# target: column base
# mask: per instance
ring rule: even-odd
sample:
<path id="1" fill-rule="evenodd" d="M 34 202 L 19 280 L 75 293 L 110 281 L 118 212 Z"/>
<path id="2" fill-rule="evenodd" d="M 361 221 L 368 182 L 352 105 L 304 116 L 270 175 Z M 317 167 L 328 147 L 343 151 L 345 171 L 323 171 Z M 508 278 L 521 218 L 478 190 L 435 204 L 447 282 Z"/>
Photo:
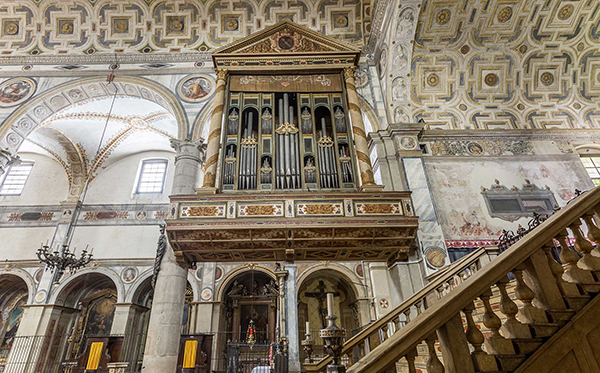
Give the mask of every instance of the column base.
<path id="1" fill-rule="evenodd" d="M 208 187 L 202 186 L 204 187 L 196 188 L 195 189 L 196 194 L 216 194 L 218 193 L 218 189 L 215 187 Z"/>
<path id="2" fill-rule="evenodd" d="M 363 184 L 360 189 L 361 192 L 379 192 L 383 191 L 384 187 L 385 186 L 374 184 Z"/>

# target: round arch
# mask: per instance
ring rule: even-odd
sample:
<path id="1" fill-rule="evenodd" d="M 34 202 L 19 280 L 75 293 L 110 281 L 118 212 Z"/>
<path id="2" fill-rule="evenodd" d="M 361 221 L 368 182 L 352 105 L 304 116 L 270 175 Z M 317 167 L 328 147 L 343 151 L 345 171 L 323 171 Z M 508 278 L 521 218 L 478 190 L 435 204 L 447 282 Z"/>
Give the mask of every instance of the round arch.
<path id="1" fill-rule="evenodd" d="M 10 270 L 10 272 L 4 270 L 0 272 L 0 284 L 3 279 L 7 279 L 11 277 L 17 278 L 23 281 L 26 286 L 27 290 L 27 304 L 32 304 L 33 302 L 35 290 L 35 284 L 33 279 L 31 275 L 27 272 L 21 269 L 14 268 Z"/>
<path id="2" fill-rule="evenodd" d="M 299 290 L 310 277 L 317 272 L 322 271 L 328 271 L 333 272 L 341 278 L 346 281 L 353 291 L 358 299 L 363 299 L 367 297 L 365 286 L 357 286 L 362 283 L 356 274 L 352 271 L 344 266 L 337 264 L 330 263 L 328 264 L 317 264 L 310 267 L 298 276 L 296 288 Z"/>
<path id="3" fill-rule="evenodd" d="M 216 301 L 224 301 L 224 294 L 226 290 L 234 279 L 240 275 L 244 273 L 254 271 L 258 272 L 263 273 L 275 280 L 276 280 L 275 272 L 267 267 L 257 265 L 252 267 L 242 267 L 235 269 L 230 273 L 226 276 L 219 286 L 217 293 Z"/>
<path id="4" fill-rule="evenodd" d="M 207 140 L 208 131 L 210 126 L 210 121 L 212 117 L 214 97 L 210 102 L 204 106 L 194 120 L 193 129 L 192 139 L 198 139 L 203 138 L 206 142 Z"/>
<path id="5" fill-rule="evenodd" d="M 359 106 L 361 110 L 365 115 L 369 121 L 372 127 L 372 132 L 376 132 L 380 130 L 379 120 L 377 115 L 375 111 L 372 107 L 363 97 L 359 95 Z"/>
<path id="6" fill-rule="evenodd" d="M 84 276 L 92 276 L 100 281 L 110 281 L 116 290 L 117 292 L 117 303 L 124 303 L 124 288 L 119 276 L 116 272 L 106 268 L 99 267 L 95 269 L 87 268 L 78 272 L 67 279 L 63 282 L 54 290 L 50 297 L 49 304 L 60 304 L 67 301 L 66 297 L 70 295 L 70 291 L 82 282 Z"/>
<path id="7" fill-rule="evenodd" d="M 8 145 L 9 149 L 16 151 L 28 135 L 33 131 L 45 120 L 53 115 L 57 111 L 92 98 L 112 96 L 115 90 L 107 90 L 101 83 L 105 82 L 105 77 L 91 77 L 71 81 L 60 85 L 36 95 L 33 99 L 22 105 L 7 117 L 0 126 L 0 138 Z M 127 96 L 139 97 L 159 104 L 173 114 L 176 119 L 178 127 L 178 139 L 185 139 L 187 135 L 188 120 L 184 108 L 171 90 L 160 84 L 145 78 L 126 76 L 116 76 L 114 82 L 120 92 Z"/>
<path id="8" fill-rule="evenodd" d="M 136 303 L 140 298 L 143 292 L 151 290 L 151 280 L 153 272 L 153 269 L 148 269 L 137 277 L 134 282 L 127 291 L 125 295 L 125 303 Z"/>
<path id="9" fill-rule="evenodd" d="M 575 152 L 580 155 L 587 155 L 585 154 L 595 155 L 600 154 L 600 144 L 586 144 L 575 147 Z"/>

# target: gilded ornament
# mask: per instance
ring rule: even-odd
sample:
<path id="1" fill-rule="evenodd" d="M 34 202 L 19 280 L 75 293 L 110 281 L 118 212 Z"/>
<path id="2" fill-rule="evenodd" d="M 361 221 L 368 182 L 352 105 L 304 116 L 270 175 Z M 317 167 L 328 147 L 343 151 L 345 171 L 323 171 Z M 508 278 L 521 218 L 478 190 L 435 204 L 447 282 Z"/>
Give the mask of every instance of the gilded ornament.
<path id="1" fill-rule="evenodd" d="M 189 207 L 188 211 L 188 215 L 191 216 L 208 217 L 217 216 L 219 213 L 218 208 L 214 206 L 201 206 L 197 207 Z"/>
<path id="2" fill-rule="evenodd" d="M 557 15 L 557 18 L 560 20 L 566 20 L 571 17 L 572 13 L 573 15 L 574 8 L 572 4 L 566 4 L 568 5 L 564 5 L 559 11 Z"/>
<path id="3" fill-rule="evenodd" d="M 246 206 L 245 213 L 247 215 L 254 216 L 275 215 L 275 206 L 271 205 L 257 205 L 253 206 Z"/>
<path id="4" fill-rule="evenodd" d="M 439 11 L 436 17 L 436 23 L 439 25 L 443 25 L 447 24 L 450 20 L 451 16 L 451 14 L 450 10 L 447 9 L 443 9 Z"/>
<path id="5" fill-rule="evenodd" d="M 265 111 L 262 116 L 262 119 L 265 120 L 270 120 L 272 119 L 272 115 L 269 111 Z"/>
<path id="6" fill-rule="evenodd" d="M 460 104 L 459 107 L 460 110 L 465 111 L 467 110 L 467 106 L 464 104 Z"/>
<path id="7" fill-rule="evenodd" d="M 340 156 L 340 158 L 339 159 L 341 163 L 349 163 L 351 160 L 352 159 L 348 156 Z"/>
<path id="8" fill-rule="evenodd" d="M 234 157 L 226 157 L 225 159 L 225 163 L 230 164 L 232 164 L 236 162 L 236 158 Z"/>
<path id="9" fill-rule="evenodd" d="M 248 136 L 248 137 L 245 138 L 241 140 L 240 144 L 241 144 L 243 148 L 255 148 L 257 145 L 257 140 L 253 137 Z"/>
<path id="10" fill-rule="evenodd" d="M 467 45 L 463 45 L 460 50 L 462 54 L 466 54 L 470 51 L 470 47 Z"/>
<path id="11" fill-rule="evenodd" d="M 182 32 L 184 28 L 184 24 L 183 21 L 177 19 L 173 19 L 175 20 L 172 20 L 170 26 L 171 26 L 170 29 L 172 32 Z"/>
<path id="12" fill-rule="evenodd" d="M 294 134 L 298 132 L 298 128 L 292 123 L 286 122 L 280 125 L 275 131 L 278 134 L 282 134 L 284 135 L 289 133 L 290 134 Z"/>
<path id="13" fill-rule="evenodd" d="M 237 19 L 228 19 L 226 23 L 225 27 L 227 31 L 234 31 L 238 29 L 239 25 L 239 23 Z"/>
<path id="14" fill-rule="evenodd" d="M 434 73 L 431 73 L 427 78 L 427 82 L 429 86 L 434 87 L 438 85 L 440 81 L 440 79 L 438 75 Z"/>
<path id="15" fill-rule="evenodd" d="M 335 206 L 330 204 L 310 204 L 306 205 L 306 214 L 311 215 L 316 215 L 327 214 L 329 215 L 334 213 Z"/>
<path id="16" fill-rule="evenodd" d="M 115 24 L 115 28 L 116 32 L 120 33 L 124 33 L 128 31 L 128 22 L 125 20 L 117 20 Z"/>
<path id="17" fill-rule="evenodd" d="M 347 82 L 350 79 L 354 79 L 355 77 L 355 67 L 347 67 L 345 68 L 344 69 L 344 77 Z"/>
<path id="18" fill-rule="evenodd" d="M 527 52 L 528 48 L 526 45 L 521 45 L 519 48 L 519 52 L 523 54 Z"/>
<path id="19" fill-rule="evenodd" d="M 498 14 L 497 19 L 500 23 L 504 23 L 508 21 L 512 17 L 513 13 L 513 11 L 511 7 L 507 6 L 508 7 L 504 7 Z"/>
<path id="20" fill-rule="evenodd" d="M 272 172 L 272 168 L 267 166 L 262 166 L 264 167 L 260 167 L 262 168 L 260 169 L 262 173 L 266 174 L 270 174 Z"/>
<path id="21" fill-rule="evenodd" d="M 228 72 L 228 70 L 226 69 L 215 69 L 215 71 L 217 75 L 217 80 L 225 80 L 227 76 Z"/>
<path id="22" fill-rule="evenodd" d="M 19 28 L 17 23 L 13 22 L 10 22 L 6 24 L 5 29 L 6 34 L 11 35 L 16 35 L 18 32 Z"/>
<path id="23" fill-rule="evenodd" d="M 499 82 L 499 76 L 493 73 L 490 73 L 486 75 L 484 79 L 485 83 L 489 86 L 496 86 Z"/>
<path id="24" fill-rule="evenodd" d="M 311 165 L 309 165 L 304 167 L 304 171 L 308 173 L 314 173 L 316 171 L 316 167 Z"/>
<path id="25" fill-rule="evenodd" d="M 523 110 L 525 109 L 525 105 L 523 103 L 519 103 L 517 106 L 517 107 L 519 110 Z"/>
<path id="26" fill-rule="evenodd" d="M 581 104 L 577 103 L 574 103 L 573 107 L 578 110 L 581 109 L 582 105 L 581 107 Z M 600 80 L 600 75 L 599 78 Z"/>
<path id="27" fill-rule="evenodd" d="M 318 141 L 318 145 L 321 147 L 332 147 L 333 145 L 333 141 L 331 137 L 327 136 L 322 136 Z"/>
<path id="28" fill-rule="evenodd" d="M 74 29 L 73 22 L 71 21 L 63 21 L 60 26 L 60 33 L 63 34 L 72 34 Z"/>
<path id="29" fill-rule="evenodd" d="M 340 28 L 347 27 L 348 25 L 348 20 L 347 16 L 343 15 L 339 15 L 336 19 L 335 22 L 336 26 Z"/>
<path id="30" fill-rule="evenodd" d="M 366 214 L 392 214 L 394 209 L 394 208 L 393 204 L 361 204 L 362 212 Z"/>
<path id="31" fill-rule="evenodd" d="M 553 84 L 555 79 L 554 75 L 550 72 L 545 72 L 541 74 L 540 78 L 540 82 L 545 86 L 549 86 Z"/>

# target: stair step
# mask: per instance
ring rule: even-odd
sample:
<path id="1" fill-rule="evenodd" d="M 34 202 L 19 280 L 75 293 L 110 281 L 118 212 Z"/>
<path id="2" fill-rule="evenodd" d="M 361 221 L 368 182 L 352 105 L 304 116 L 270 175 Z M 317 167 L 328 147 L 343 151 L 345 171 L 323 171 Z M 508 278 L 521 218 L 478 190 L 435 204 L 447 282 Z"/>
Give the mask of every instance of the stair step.
<path id="1" fill-rule="evenodd" d="M 545 341 L 541 338 L 520 338 L 516 339 L 511 339 L 515 348 L 515 350 L 518 354 L 527 355 L 531 354 L 541 346 Z"/>
<path id="2" fill-rule="evenodd" d="M 568 310 L 548 310 L 546 311 L 549 317 L 550 321 L 550 322 L 555 323 L 561 326 L 562 327 L 563 326 L 570 321 L 572 317 L 576 314 L 576 310 L 570 309 L 566 309 Z"/>
<path id="3" fill-rule="evenodd" d="M 525 361 L 526 357 L 524 354 L 519 354 L 517 355 L 494 355 L 498 363 L 499 368 L 503 371 L 508 371 L 510 372 L 515 370 Z"/>
<path id="4" fill-rule="evenodd" d="M 556 333 L 560 328 L 560 324 L 550 323 L 532 323 L 528 324 L 532 333 L 535 338 L 546 338 L 550 337 Z"/>
<path id="5" fill-rule="evenodd" d="M 569 308 L 574 310 L 577 311 L 581 310 L 590 300 L 590 296 L 588 295 L 581 295 L 579 296 L 564 296 L 565 301 L 566 301 Z"/>
<path id="6" fill-rule="evenodd" d="M 579 288 L 586 292 L 596 294 L 596 293 L 600 293 L 600 283 L 581 283 L 577 284 Z"/>

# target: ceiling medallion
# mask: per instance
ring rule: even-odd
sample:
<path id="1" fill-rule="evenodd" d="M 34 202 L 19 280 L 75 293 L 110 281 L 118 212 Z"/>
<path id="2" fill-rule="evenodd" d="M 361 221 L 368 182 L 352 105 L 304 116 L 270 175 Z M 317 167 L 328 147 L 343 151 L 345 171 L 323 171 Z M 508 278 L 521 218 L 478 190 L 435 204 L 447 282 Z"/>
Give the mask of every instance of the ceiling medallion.
<path id="1" fill-rule="evenodd" d="M 526 45 L 521 45 L 519 48 L 519 52 L 523 54 L 527 52 L 528 48 Z"/>
<path id="2" fill-rule="evenodd" d="M 349 26 L 348 25 L 348 19 L 347 17 L 343 15 L 339 15 L 336 19 L 335 22 L 336 26 L 341 28 Z"/>
<path id="3" fill-rule="evenodd" d="M 437 74 L 433 73 L 427 77 L 427 83 L 432 87 L 434 87 L 438 85 L 440 80 L 439 76 Z"/>
<path id="4" fill-rule="evenodd" d="M 578 103 L 574 103 L 573 107 L 578 110 L 581 109 L 582 105 L 581 107 L 581 104 Z"/>
<path id="5" fill-rule="evenodd" d="M 234 19 L 228 19 L 225 26 L 227 31 L 234 31 L 238 29 L 239 25 L 239 24 L 238 20 Z"/>
<path id="6" fill-rule="evenodd" d="M 170 26 L 171 26 L 170 28 L 172 32 L 182 32 L 184 28 L 184 24 L 182 20 L 177 19 L 173 19 L 171 22 Z"/>
<path id="7" fill-rule="evenodd" d="M 462 54 L 466 54 L 470 51 L 470 47 L 467 45 L 463 45 L 460 50 L 460 51 Z"/>
<path id="8" fill-rule="evenodd" d="M 540 78 L 540 82 L 545 86 L 549 86 L 553 84 L 555 79 L 553 74 L 549 72 L 545 72 L 541 74 Z"/>
<path id="9" fill-rule="evenodd" d="M 497 19 L 500 23 L 504 23 L 508 21 L 512 17 L 513 13 L 513 11 L 511 7 L 507 6 L 508 7 L 504 7 L 498 14 Z"/>
<path id="10" fill-rule="evenodd" d="M 6 24 L 5 29 L 6 34 L 11 35 L 16 35 L 18 32 L 19 28 L 17 23 L 13 22 L 10 22 Z"/>
<path id="11" fill-rule="evenodd" d="M 73 34 L 74 28 L 73 22 L 68 20 L 66 20 L 60 22 L 60 33 L 63 34 Z"/>
<path id="12" fill-rule="evenodd" d="M 520 102 L 517 106 L 517 107 L 519 110 L 523 110 L 525 109 L 525 105 L 521 103 Z"/>
<path id="13" fill-rule="evenodd" d="M 574 8 L 572 4 L 568 4 L 564 6 L 559 10 L 557 17 L 560 20 L 567 20 L 573 14 Z"/>
<path id="14" fill-rule="evenodd" d="M 467 110 L 467 106 L 464 104 L 460 104 L 459 107 L 460 110 L 465 111 Z"/>
<path id="15" fill-rule="evenodd" d="M 484 79 L 485 83 L 489 86 L 494 86 L 498 85 L 499 81 L 499 76 L 493 73 L 490 73 L 486 75 Z"/>
<path id="16" fill-rule="evenodd" d="M 124 33 L 128 31 L 128 22 L 125 20 L 118 20 L 115 24 L 115 30 L 120 33 Z"/>
<path id="17" fill-rule="evenodd" d="M 436 23 L 440 25 L 443 25 L 448 23 L 451 17 L 451 13 L 450 10 L 446 9 L 443 9 L 439 11 L 436 17 Z"/>

